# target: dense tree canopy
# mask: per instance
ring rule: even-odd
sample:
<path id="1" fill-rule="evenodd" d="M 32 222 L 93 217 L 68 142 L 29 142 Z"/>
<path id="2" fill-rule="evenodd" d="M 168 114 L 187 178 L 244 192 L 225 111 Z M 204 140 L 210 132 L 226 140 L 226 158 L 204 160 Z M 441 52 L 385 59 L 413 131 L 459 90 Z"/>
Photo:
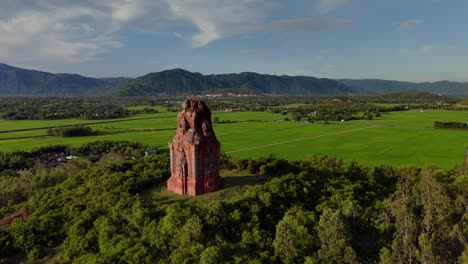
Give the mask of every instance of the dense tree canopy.
<path id="1" fill-rule="evenodd" d="M 42 98 L 22 97 L 11 97 L 7 98 L 0 98 L 0 118 L 8 120 L 44 120 L 61 119 L 76 118 L 88 120 L 108 119 L 126 117 L 141 113 L 151 113 L 156 112 L 155 109 L 126 110 L 123 106 L 127 106 L 137 103 L 135 102 L 151 104 L 145 100 L 137 98 L 130 99 L 108 98 L 96 98 L 64 97 L 52 98 L 46 97 Z"/>
<path id="2" fill-rule="evenodd" d="M 338 159 L 327 157 L 315 157 L 302 161 L 286 161 L 272 156 L 256 159 L 234 159 L 223 155 L 223 168 L 248 172 L 258 170 L 268 179 L 264 183 L 231 187 L 214 194 L 211 200 L 190 198 L 169 200 L 154 199 L 153 194 L 162 187 L 169 174 L 169 158 L 167 154 L 143 157 L 142 152 L 146 147 L 123 143 L 100 142 L 82 147 L 74 153 L 89 153 L 55 168 L 38 163 L 18 168 L 22 163 L 12 162 L 0 177 L 0 216 L 4 217 L 18 210 L 28 210 L 28 220 L 17 219 L 7 226 L 0 228 L 0 257 L 6 260 L 23 255 L 32 260 L 44 258 L 53 263 L 258 263 L 351 263 L 362 262 L 413 263 L 462 262 L 467 255 L 468 233 L 468 215 L 466 211 L 468 182 L 467 165 L 460 165 L 449 171 L 433 167 L 421 168 L 363 167 L 356 163 L 344 164 Z M 3 162 L 14 161 L 20 153 L 2 153 Z M 111 150 L 98 157 L 90 158 L 91 154 L 105 149 Z"/>

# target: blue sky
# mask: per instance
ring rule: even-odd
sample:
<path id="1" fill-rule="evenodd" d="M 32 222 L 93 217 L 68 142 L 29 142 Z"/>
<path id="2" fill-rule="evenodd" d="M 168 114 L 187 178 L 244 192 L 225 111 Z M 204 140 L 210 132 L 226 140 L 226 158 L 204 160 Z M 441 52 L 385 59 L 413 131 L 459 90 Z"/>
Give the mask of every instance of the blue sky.
<path id="1" fill-rule="evenodd" d="M 32 0 L 1 0 L 0 5 L 0 62 L 16 66 L 54 72 L 66 72 L 98 77 L 120 76 L 135 77 L 148 73 L 174 68 L 181 68 L 205 74 L 252 71 L 268 74 L 301 75 L 332 78 L 372 78 L 414 81 L 435 81 L 439 80 L 468 81 L 468 0 L 296 0 L 284 1 L 262 0 Z"/>

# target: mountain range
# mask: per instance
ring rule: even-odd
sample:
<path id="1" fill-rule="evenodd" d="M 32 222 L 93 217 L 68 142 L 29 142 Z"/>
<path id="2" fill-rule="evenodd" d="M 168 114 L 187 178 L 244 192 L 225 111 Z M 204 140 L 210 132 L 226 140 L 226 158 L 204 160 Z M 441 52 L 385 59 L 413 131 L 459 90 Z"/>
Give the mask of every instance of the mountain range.
<path id="1" fill-rule="evenodd" d="M 360 94 L 383 93 L 409 91 L 413 91 L 430 92 L 435 94 L 452 95 L 461 95 L 468 96 L 468 82 L 452 82 L 448 81 L 426 82 L 417 83 L 411 82 L 398 81 L 374 79 L 337 79 L 337 81 L 352 89 L 357 90 Z"/>
<path id="2" fill-rule="evenodd" d="M 450 95 L 463 95 L 468 96 L 468 83 L 443 81 L 418 83 L 372 79 L 355 80 L 351 79 L 332 79 L 303 76 L 270 75 L 251 72 L 224 74 L 215 74 L 205 75 L 180 69 L 175 69 L 152 73 L 136 78 L 95 78 L 82 76 L 77 74 L 53 73 L 19 68 L 0 63 L 0 95 L 31 95 L 54 96 L 89 95 L 138 96 L 159 96 L 221 94 L 232 93 L 264 95 L 326 96 L 337 95 L 347 95 L 409 91 L 422 91 Z"/>
<path id="3" fill-rule="evenodd" d="M 5 64 L 0 64 L 0 95 L 36 95 L 53 96 L 76 95 L 105 94 L 121 86 L 130 80 L 129 78 L 94 78 L 86 77 L 76 74 L 60 73 L 56 74 L 34 70 L 24 69 L 15 67 Z"/>
<path id="4" fill-rule="evenodd" d="M 345 85 L 330 79 L 320 79 L 312 77 L 297 76 L 293 77 L 289 76 L 280 76 L 261 74 L 250 72 L 245 72 L 237 74 L 218 74 L 204 75 L 187 71 L 182 69 L 175 69 L 155 73 L 151 73 L 135 79 L 125 85 L 116 91 L 118 94 L 131 96 L 138 95 L 170 95 L 203 94 L 236 93 L 249 94 L 286 95 L 304 95 L 323 96 L 341 94 L 349 94 L 353 92 Z"/>

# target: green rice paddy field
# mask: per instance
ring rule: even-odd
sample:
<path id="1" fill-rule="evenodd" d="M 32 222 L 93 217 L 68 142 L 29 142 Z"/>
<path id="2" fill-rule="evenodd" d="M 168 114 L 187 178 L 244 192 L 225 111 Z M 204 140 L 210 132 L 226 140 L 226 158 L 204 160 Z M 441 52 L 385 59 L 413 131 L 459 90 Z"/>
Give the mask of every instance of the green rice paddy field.
<path id="1" fill-rule="evenodd" d="M 364 120 L 324 124 L 320 123 L 312 124 L 304 122 L 283 121 L 285 116 L 267 112 L 216 112 L 212 115 L 219 117 L 220 121 L 231 121 L 227 123 L 215 124 L 214 128 L 223 152 L 235 157 L 254 157 L 272 154 L 292 160 L 305 159 L 315 154 L 335 156 L 347 162 L 354 161 L 370 166 L 385 164 L 396 166 L 411 165 L 423 166 L 432 164 L 445 168 L 450 168 L 454 165 L 463 161 L 468 143 L 468 131 L 433 129 L 433 121 L 447 121 L 468 122 L 468 111 L 428 110 L 413 110 L 409 111 L 392 112 L 370 121 Z M 123 119 L 87 121 L 77 119 L 38 121 L 0 121 L 0 151 L 28 150 L 37 147 L 55 144 L 67 144 L 75 146 L 88 142 L 99 140 L 124 140 L 141 142 L 165 150 L 175 131 L 176 123 L 176 113 L 161 112 L 154 114 L 145 114 Z M 46 137 L 46 127 L 79 123 L 84 123 L 98 131 L 98 135 L 89 137 L 67 138 Z M 33 129 L 25 131 L 6 131 L 22 129 Z"/>

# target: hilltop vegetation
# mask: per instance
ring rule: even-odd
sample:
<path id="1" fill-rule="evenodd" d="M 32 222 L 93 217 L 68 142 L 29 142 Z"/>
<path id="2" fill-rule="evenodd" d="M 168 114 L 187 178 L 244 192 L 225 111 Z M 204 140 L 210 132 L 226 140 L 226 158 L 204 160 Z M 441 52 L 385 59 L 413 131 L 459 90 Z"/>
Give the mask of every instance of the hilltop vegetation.
<path id="1" fill-rule="evenodd" d="M 459 166 L 447 171 L 432 167 L 421 168 L 411 167 L 397 169 L 387 166 L 368 168 L 355 163 L 345 165 L 335 158 L 317 157 L 301 161 L 288 161 L 271 156 L 255 159 L 234 159 L 223 156 L 222 165 L 228 175 L 234 171 L 247 173 L 259 168 L 268 181 L 257 185 L 252 175 L 250 185 L 233 185 L 236 176 L 225 177 L 226 189 L 194 198 L 162 199 L 159 193 L 169 175 L 169 158 L 167 154 L 145 158 L 116 149 L 96 159 L 78 158 L 55 168 L 37 164 L 17 174 L 15 170 L 1 171 L 0 186 L 4 191 L 0 197 L 0 217 L 19 210 L 27 210 L 28 220 L 17 219 L 0 229 L 0 257 L 7 261 L 13 259 L 41 260 L 50 263 L 252 263 L 346 263 L 369 262 L 397 263 L 441 263 L 463 263 L 467 256 L 468 234 L 465 191 L 468 187 L 467 166 Z"/>

